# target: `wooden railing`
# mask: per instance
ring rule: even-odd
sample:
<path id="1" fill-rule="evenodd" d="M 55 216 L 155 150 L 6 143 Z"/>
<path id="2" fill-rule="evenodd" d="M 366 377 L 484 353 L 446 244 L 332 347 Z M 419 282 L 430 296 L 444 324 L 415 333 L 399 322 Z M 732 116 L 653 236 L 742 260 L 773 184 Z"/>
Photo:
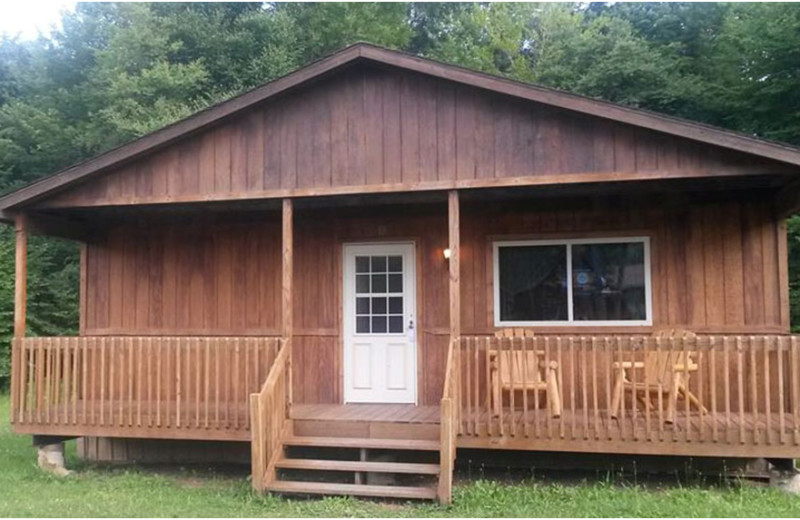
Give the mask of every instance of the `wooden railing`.
<path id="1" fill-rule="evenodd" d="M 656 338 L 648 336 L 538 336 L 531 338 L 462 337 L 456 349 L 460 354 L 460 446 L 470 446 L 470 439 L 495 437 L 494 445 L 512 448 L 535 444 L 537 449 L 548 450 L 675 454 L 701 454 L 727 456 L 794 456 L 800 445 L 800 340 L 795 336 L 702 336 L 687 338 Z"/>
<path id="2" fill-rule="evenodd" d="M 273 337 L 47 337 L 13 339 L 12 393 L 13 397 L 11 418 L 15 432 L 47 435 L 94 435 L 103 436 L 235 440 L 249 440 L 250 420 L 248 396 L 261 386 L 279 350 L 281 339 Z"/>
<path id="3" fill-rule="evenodd" d="M 291 433 L 290 409 L 292 401 L 292 345 L 291 338 L 282 340 L 282 346 L 260 391 L 250 395 L 250 406 L 253 423 L 251 442 L 251 457 L 252 485 L 255 490 L 262 491 L 274 480 L 276 463 L 282 453 L 284 437 Z"/>
<path id="4" fill-rule="evenodd" d="M 461 419 L 461 407 L 459 403 L 459 391 L 461 387 L 460 350 L 458 346 L 459 340 L 455 339 L 450 342 L 448 350 L 442 399 L 440 403 L 440 471 L 438 491 L 439 502 L 446 504 L 452 501 L 452 490 L 453 472 L 456 453 L 456 445 Z"/>

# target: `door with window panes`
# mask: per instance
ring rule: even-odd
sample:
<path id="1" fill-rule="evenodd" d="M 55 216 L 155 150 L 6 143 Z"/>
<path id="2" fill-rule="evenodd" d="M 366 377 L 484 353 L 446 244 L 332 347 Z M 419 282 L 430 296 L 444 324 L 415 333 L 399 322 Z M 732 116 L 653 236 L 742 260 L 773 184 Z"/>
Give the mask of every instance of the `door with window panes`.
<path id="1" fill-rule="evenodd" d="M 345 401 L 353 403 L 414 403 L 416 399 L 416 343 L 414 246 L 410 243 L 391 244 L 349 244 L 344 247 L 343 282 L 343 328 Z"/>

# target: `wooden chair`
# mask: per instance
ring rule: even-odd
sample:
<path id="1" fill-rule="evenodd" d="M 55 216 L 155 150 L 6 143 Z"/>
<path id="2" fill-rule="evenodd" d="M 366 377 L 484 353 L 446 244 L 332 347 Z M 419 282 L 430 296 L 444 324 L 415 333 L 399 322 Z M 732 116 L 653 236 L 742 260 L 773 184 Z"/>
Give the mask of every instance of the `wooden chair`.
<path id="1" fill-rule="evenodd" d="M 524 352 L 516 344 L 514 349 L 489 351 L 493 410 L 495 417 L 501 414 L 503 393 L 516 392 L 534 392 L 534 398 L 538 399 L 540 392 L 544 392 L 547 399 L 547 406 L 553 418 L 561 417 L 562 409 L 558 374 L 559 365 L 555 360 L 547 363 L 543 360 L 544 351 L 531 349 Z M 530 338 L 535 337 L 532 330 L 520 328 L 499 329 L 494 336 L 499 339 L 508 338 Z"/>
<path id="2" fill-rule="evenodd" d="M 695 372 L 700 368 L 693 358 L 697 353 L 683 350 L 670 350 L 670 342 L 665 342 L 661 351 L 649 350 L 644 361 L 628 361 L 614 362 L 613 367 L 616 374 L 611 403 L 611 418 L 617 418 L 625 392 L 632 393 L 632 406 L 636 406 L 637 401 L 646 407 L 649 399 L 651 411 L 658 409 L 657 401 L 660 392 L 662 400 L 666 396 L 666 423 L 674 423 L 678 397 L 688 399 L 690 404 L 707 413 L 707 410 L 696 396 L 688 389 L 689 373 Z M 654 332 L 653 338 L 686 340 L 697 337 L 693 332 L 679 329 L 668 329 Z M 636 377 L 632 377 L 632 370 L 638 370 Z"/>

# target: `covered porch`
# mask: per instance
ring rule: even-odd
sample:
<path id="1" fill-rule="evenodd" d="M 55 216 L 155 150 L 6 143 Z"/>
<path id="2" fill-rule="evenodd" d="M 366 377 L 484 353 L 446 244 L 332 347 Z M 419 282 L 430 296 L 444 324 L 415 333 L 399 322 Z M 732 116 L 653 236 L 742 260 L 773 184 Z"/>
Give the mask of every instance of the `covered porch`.
<path id="1" fill-rule="evenodd" d="M 251 443 L 254 487 L 280 490 L 280 467 L 312 463 L 286 462 L 285 451 L 294 447 L 436 452 L 437 496 L 449 500 L 457 448 L 699 456 L 791 458 L 800 451 L 800 367 L 796 337 L 789 335 L 785 280 L 785 231 L 770 210 L 774 193 L 755 181 L 742 181 L 738 190 L 720 182 L 686 180 L 679 183 L 641 182 L 622 186 L 534 187 L 269 201 L 230 208 L 222 204 L 209 216 L 191 205 L 152 213 L 152 207 L 63 209 L 70 219 L 106 216 L 106 228 L 87 238 L 83 253 L 81 336 L 68 338 L 24 338 L 25 239 L 36 215 L 18 221 L 18 334 L 13 343 L 12 416 L 14 431 L 43 436 L 219 440 Z M 514 339 L 495 334 L 509 327 L 498 316 L 497 243 L 566 243 L 587 237 L 594 242 L 632 238 L 649 240 L 651 302 L 646 317 L 635 324 L 538 324 L 524 327 L 531 335 Z M 404 404 L 358 404 L 347 398 L 346 322 L 359 316 L 346 314 L 346 290 L 344 245 L 353 243 L 388 244 L 413 243 L 415 307 L 413 398 Z M 620 291 L 596 304 L 572 307 L 570 313 L 621 312 Z M 691 330 L 693 337 L 655 338 L 653 332 L 671 328 Z M 652 377 L 653 363 L 674 378 Z M 401 466 L 431 475 L 431 467 Z M 430 491 L 413 490 L 411 495 L 430 498 Z"/>

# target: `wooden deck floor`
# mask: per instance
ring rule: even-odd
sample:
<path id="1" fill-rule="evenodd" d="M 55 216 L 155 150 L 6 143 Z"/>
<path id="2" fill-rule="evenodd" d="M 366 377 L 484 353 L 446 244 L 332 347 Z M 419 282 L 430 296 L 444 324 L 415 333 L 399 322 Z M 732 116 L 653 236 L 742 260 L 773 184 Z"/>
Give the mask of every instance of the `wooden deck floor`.
<path id="1" fill-rule="evenodd" d="M 410 404 L 296 404 L 292 406 L 291 418 L 301 420 L 348 421 L 358 422 L 362 421 L 429 424 L 438 424 L 440 420 L 439 406 L 418 406 Z"/>

